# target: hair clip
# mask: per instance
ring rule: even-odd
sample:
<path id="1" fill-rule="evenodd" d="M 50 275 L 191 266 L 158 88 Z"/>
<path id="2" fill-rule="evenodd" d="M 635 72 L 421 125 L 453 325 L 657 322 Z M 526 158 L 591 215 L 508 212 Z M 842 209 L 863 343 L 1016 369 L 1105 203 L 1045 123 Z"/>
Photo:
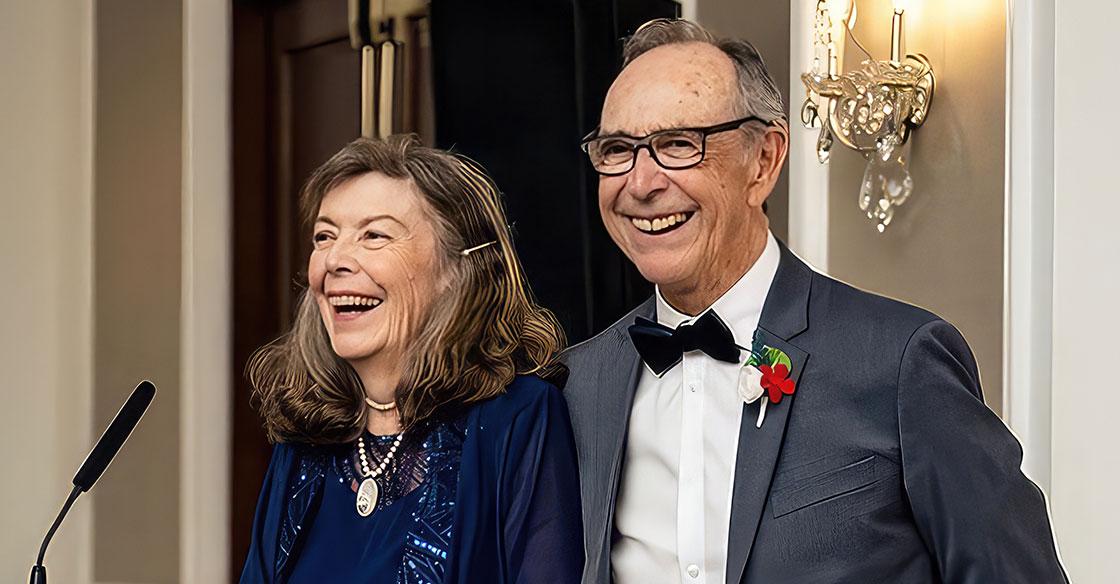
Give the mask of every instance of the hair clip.
<path id="1" fill-rule="evenodd" d="M 472 253 L 498 243 L 497 239 L 489 242 L 473 247 L 460 251 L 460 253 L 463 257 L 467 257 Z"/>

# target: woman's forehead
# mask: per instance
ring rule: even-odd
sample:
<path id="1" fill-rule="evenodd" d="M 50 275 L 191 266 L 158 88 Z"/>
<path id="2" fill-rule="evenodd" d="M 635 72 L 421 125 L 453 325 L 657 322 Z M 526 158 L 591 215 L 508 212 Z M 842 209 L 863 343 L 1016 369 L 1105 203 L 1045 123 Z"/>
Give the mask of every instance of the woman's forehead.
<path id="1" fill-rule="evenodd" d="M 409 219 L 414 221 L 420 217 L 422 210 L 422 204 L 419 193 L 412 182 L 406 179 L 392 178 L 379 173 L 366 173 L 346 181 L 327 192 L 320 204 L 317 220 L 328 219 L 335 223 L 350 223 L 359 222 L 369 217 L 386 216 L 404 222 Z"/>

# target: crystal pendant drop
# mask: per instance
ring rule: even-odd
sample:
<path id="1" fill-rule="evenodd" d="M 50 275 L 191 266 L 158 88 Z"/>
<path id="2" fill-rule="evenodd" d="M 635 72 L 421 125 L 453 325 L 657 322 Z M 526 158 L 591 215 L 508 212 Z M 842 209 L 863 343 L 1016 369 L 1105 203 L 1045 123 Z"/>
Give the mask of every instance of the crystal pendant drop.
<path id="1" fill-rule="evenodd" d="M 909 144 L 898 144 L 899 140 L 893 135 L 885 138 L 879 145 L 875 153 L 870 156 L 861 185 L 858 202 L 861 210 L 865 212 L 867 217 L 875 222 L 877 230 L 882 233 L 891 222 L 895 208 L 906 202 L 913 189 L 913 181 L 907 167 Z"/>
<path id="2" fill-rule="evenodd" d="M 833 143 L 833 139 L 826 120 L 822 120 L 822 130 L 818 138 L 817 147 L 817 151 L 818 161 L 823 164 L 828 163 L 830 156 L 830 150 Z"/>

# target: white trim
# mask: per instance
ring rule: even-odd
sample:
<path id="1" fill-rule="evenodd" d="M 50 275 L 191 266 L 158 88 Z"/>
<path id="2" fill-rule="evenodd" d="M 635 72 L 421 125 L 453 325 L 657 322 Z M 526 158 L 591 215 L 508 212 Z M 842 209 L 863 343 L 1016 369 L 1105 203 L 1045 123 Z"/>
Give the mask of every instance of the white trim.
<path id="1" fill-rule="evenodd" d="M 681 18 L 694 22 L 696 22 L 697 12 L 698 0 L 677 0 L 681 8 Z"/>
<path id="2" fill-rule="evenodd" d="M 180 580 L 184 582 L 227 582 L 230 572 L 230 447 L 231 423 L 230 388 L 231 314 L 231 226 L 230 121 L 231 7 L 221 0 L 183 0 L 183 130 L 181 374 L 181 405 Z"/>
<path id="3" fill-rule="evenodd" d="M 802 72 L 810 70 L 813 58 L 813 40 L 816 2 L 808 0 L 790 1 L 790 76 L 789 80 L 790 146 L 788 158 L 789 174 L 789 247 L 802 259 L 819 271 L 826 272 L 828 268 L 829 220 L 829 168 L 817 160 L 816 146 L 819 129 L 804 128 L 800 120 L 800 109 L 805 90 L 800 78 Z"/>
<path id="4" fill-rule="evenodd" d="M 1048 493 L 1051 479 L 1051 366 L 1053 293 L 1054 191 L 1054 4 L 1049 0 L 1008 0 L 1007 53 L 1007 81 L 1005 213 L 1004 384 L 1004 417 L 1024 445 L 1023 471 Z"/>
<path id="5" fill-rule="evenodd" d="M 72 407 L 79 413 L 78 422 L 73 429 L 75 438 L 71 443 L 77 453 L 93 447 L 93 440 L 94 328 L 93 316 L 95 311 L 94 297 L 95 233 L 94 215 L 95 187 L 94 163 L 96 96 L 95 85 L 96 73 L 96 8 L 93 0 L 82 0 L 78 7 L 81 35 L 79 40 L 82 58 L 79 96 L 81 124 L 76 133 L 80 142 L 81 190 L 80 194 L 81 216 L 84 222 L 79 238 L 87 243 L 79 280 L 81 288 L 80 297 L 84 298 L 85 308 L 77 312 L 79 319 L 72 333 L 81 335 L 81 352 L 73 365 L 81 369 L 86 382 L 77 384 Z M 92 582 L 93 576 L 94 521 L 92 500 L 75 503 L 69 515 L 69 528 L 76 531 L 77 548 L 76 561 L 76 583 Z M 75 471 L 71 461 L 66 461 L 66 474 Z"/>

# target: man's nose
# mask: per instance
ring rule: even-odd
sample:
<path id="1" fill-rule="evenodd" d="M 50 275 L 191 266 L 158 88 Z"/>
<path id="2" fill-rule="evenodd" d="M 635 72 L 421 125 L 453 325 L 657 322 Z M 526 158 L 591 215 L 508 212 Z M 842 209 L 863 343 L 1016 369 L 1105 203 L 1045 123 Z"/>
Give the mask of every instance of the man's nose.
<path id="1" fill-rule="evenodd" d="M 634 165 L 627 177 L 626 194 L 638 199 L 647 199 L 668 186 L 668 181 L 663 168 L 659 166 L 653 158 L 648 148 L 639 148 L 635 155 Z"/>

